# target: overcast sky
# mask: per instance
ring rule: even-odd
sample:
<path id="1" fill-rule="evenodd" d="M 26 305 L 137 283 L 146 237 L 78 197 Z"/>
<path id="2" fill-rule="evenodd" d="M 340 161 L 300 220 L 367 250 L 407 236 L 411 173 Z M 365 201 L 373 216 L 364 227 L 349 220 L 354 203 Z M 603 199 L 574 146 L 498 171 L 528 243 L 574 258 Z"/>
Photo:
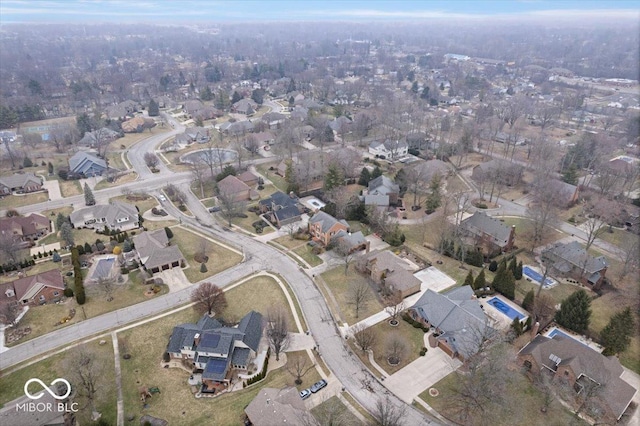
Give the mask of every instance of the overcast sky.
<path id="1" fill-rule="evenodd" d="M 640 1 L 627 0 L 593 1 L 526 0 L 472 1 L 453 0 L 445 1 L 344 1 L 336 0 L 314 1 L 262 1 L 168 0 L 0 0 L 0 24 L 23 22 L 78 23 L 97 22 L 199 23 L 214 22 L 269 21 L 411 21 L 429 19 L 484 19 L 488 17 L 513 19 L 518 17 L 551 19 L 559 17 L 581 19 L 587 18 L 640 19 Z"/>

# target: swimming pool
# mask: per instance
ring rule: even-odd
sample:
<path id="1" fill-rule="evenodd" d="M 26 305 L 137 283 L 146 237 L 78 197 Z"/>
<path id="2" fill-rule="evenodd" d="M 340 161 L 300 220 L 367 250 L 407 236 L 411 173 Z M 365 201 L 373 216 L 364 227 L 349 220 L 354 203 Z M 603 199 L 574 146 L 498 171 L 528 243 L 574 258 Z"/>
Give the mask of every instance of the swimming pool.
<path id="1" fill-rule="evenodd" d="M 585 346 L 589 347 L 588 345 L 582 342 L 577 338 L 566 333 L 557 328 L 553 328 L 547 335 L 547 337 L 552 338 L 557 335 L 565 338 L 569 338 L 574 340 L 577 341 Z"/>
<path id="2" fill-rule="evenodd" d="M 493 306 L 502 313 L 508 317 L 512 320 L 516 318 L 523 320 L 526 316 L 511 307 L 496 297 L 495 298 L 490 299 L 487 303 Z"/>
<path id="3" fill-rule="evenodd" d="M 526 264 L 523 268 L 522 273 L 526 276 L 530 278 L 535 282 L 539 284 L 541 283 L 543 276 L 535 270 Z M 543 288 L 548 288 L 552 287 L 556 284 L 555 281 L 547 277 L 543 286 Z"/>

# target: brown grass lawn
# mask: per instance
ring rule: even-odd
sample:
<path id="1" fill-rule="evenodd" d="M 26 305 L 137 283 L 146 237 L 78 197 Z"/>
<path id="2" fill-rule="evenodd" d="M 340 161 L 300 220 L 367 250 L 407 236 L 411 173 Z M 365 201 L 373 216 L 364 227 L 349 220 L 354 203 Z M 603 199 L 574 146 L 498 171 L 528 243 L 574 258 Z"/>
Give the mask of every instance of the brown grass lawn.
<path id="1" fill-rule="evenodd" d="M 282 306 L 286 309 L 289 328 L 290 332 L 298 332 L 293 315 L 288 308 L 288 304 L 285 295 L 276 281 L 269 277 L 261 276 L 257 276 L 242 284 L 229 290 L 225 294 L 229 306 L 224 310 L 223 316 L 227 321 L 232 322 L 238 321 L 252 309 L 266 316 L 270 308 L 278 306 Z"/>
<path id="2" fill-rule="evenodd" d="M 126 195 L 114 197 L 108 201 L 115 201 L 115 200 L 124 202 L 136 205 L 138 208 L 140 213 L 143 213 L 148 210 L 159 205 L 158 201 L 154 197 L 148 196 L 143 200 L 135 199 L 128 199 Z"/>
<path id="3" fill-rule="evenodd" d="M 523 218 L 506 217 L 500 219 L 508 226 L 516 225 L 516 233 L 515 244 L 519 247 L 530 250 L 532 246 L 532 230 L 533 228 L 530 220 Z M 548 228 L 542 241 L 539 245 L 546 245 L 558 240 L 566 236 L 564 233 Z"/>
<path id="4" fill-rule="evenodd" d="M 211 197 L 215 197 L 215 182 L 210 179 L 206 179 L 203 185 L 204 193 L 204 198 Z M 200 199 L 202 194 L 200 186 L 198 182 L 194 180 L 191 183 L 190 188 L 194 195 Z M 210 176 L 208 173 L 206 176 Z"/>
<path id="5" fill-rule="evenodd" d="M 110 149 L 113 150 L 128 149 L 136 143 L 151 136 L 163 133 L 167 133 L 172 128 L 168 127 L 163 127 L 157 126 L 153 128 L 145 131 L 141 133 L 128 133 L 124 135 L 124 137 L 117 139 L 110 143 Z M 122 147 L 124 144 L 124 148 Z"/>
<path id="6" fill-rule="evenodd" d="M 186 322 L 195 322 L 198 318 L 193 309 L 188 308 L 179 312 L 150 323 L 119 333 L 120 338 L 126 338 L 129 343 L 131 360 L 121 360 L 125 415 L 133 414 L 138 417 L 143 413 L 137 390 L 140 386 L 157 386 L 162 391 L 148 400 L 149 407 L 143 412 L 167 420 L 171 425 L 190 424 L 207 424 L 226 425 L 241 424 L 243 419 L 243 410 L 263 386 L 279 388 L 289 385 L 294 386 L 294 377 L 283 368 L 270 372 L 265 380 L 246 389 L 211 399 L 206 398 L 196 399 L 191 392 L 186 382 L 189 376 L 186 371 L 178 369 L 164 369 L 160 367 L 161 358 L 174 326 Z M 270 306 L 284 303 L 284 296 L 275 282 L 267 277 L 257 277 L 227 292 L 226 295 L 229 306 L 224 314 L 226 319 L 233 317 L 239 318 L 250 310 L 265 311 Z M 315 369 L 305 375 L 300 390 L 307 387 L 320 378 Z M 307 356 L 304 353 L 294 355 Z"/>
<path id="7" fill-rule="evenodd" d="M 138 174 L 134 172 L 131 172 L 119 177 L 113 182 L 109 182 L 105 179 L 101 180 L 95 187 L 95 190 L 99 190 L 112 187 L 123 185 L 123 184 L 132 182 L 136 180 L 138 176 Z"/>
<path id="8" fill-rule="evenodd" d="M 342 392 L 342 396 L 362 415 L 367 419 L 369 425 L 370 424 L 375 424 L 376 422 L 372 415 L 361 406 L 348 392 Z"/>
<path id="9" fill-rule="evenodd" d="M 73 210 L 73 208 L 69 206 L 70 207 L 62 207 L 62 208 L 46 210 L 42 211 L 42 214 L 50 218 L 55 221 L 55 217 L 56 217 L 58 213 L 62 213 L 62 214 L 67 216 L 70 215 Z"/>
<path id="10" fill-rule="evenodd" d="M 70 381 L 73 387 L 77 382 L 66 364 L 69 357 L 73 354 L 73 350 L 54 355 L 36 363 L 2 375 L 1 379 L 2 383 L 0 387 L 0 404 L 4 404 L 23 395 L 23 386 L 29 378 L 40 378 L 44 383 L 49 383 L 54 379 L 60 377 L 65 378 Z M 98 412 L 102 413 L 102 419 L 106 420 L 108 424 L 115 424 L 117 415 L 116 400 L 117 396 L 115 376 L 113 348 L 110 337 L 104 339 L 107 344 L 101 345 L 96 341 L 87 344 L 87 349 L 96 354 L 96 364 L 101 366 L 101 374 L 97 382 L 98 388 L 96 408 Z M 90 408 L 83 408 L 79 411 L 77 420 L 83 424 L 90 424 Z M 84 401 L 79 401 L 81 408 L 85 405 Z"/>
<path id="11" fill-rule="evenodd" d="M 189 231 L 184 228 L 176 227 L 172 229 L 174 235 L 172 242 L 178 245 L 186 260 L 190 267 L 184 270 L 185 274 L 190 282 L 196 282 L 216 274 L 240 262 L 242 256 L 223 247 L 211 241 Z M 204 273 L 200 273 L 200 264 L 194 260 L 195 254 L 202 250 L 203 244 L 209 259 L 207 266 L 208 271 Z"/>
<path id="12" fill-rule="evenodd" d="M 144 295 L 147 288 L 137 277 L 137 272 L 132 272 L 128 282 L 116 288 L 112 301 L 107 302 L 104 293 L 94 287 L 86 287 L 87 301 L 83 306 L 79 306 L 74 298 L 66 299 L 66 303 L 44 305 L 31 308 L 19 323 L 20 327 L 29 326 L 32 330 L 30 334 L 24 337 L 14 344 L 19 344 L 57 329 L 82 321 L 84 317 L 91 318 L 122 308 L 146 301 L 151 297 Z M 73 319 L 63 325 L 55 325 L 58 321 L 68 316 L 71 309 L 75 309 L 76 313 Z M 168 287 L 163 285 L 160 292 L 152 298 L 168 293 Z"/>
<path id="13" fill-rule="evenodd" d="M 123 162 L 122 156 L 120 152 L 112 152 L 107 154 L 108 163 L 110 167 L 114 168 L 120 171 L 124 171 L 129 169 L 128 165 Z"/>
<path id="14" fill-rule="evenodd" d="M 507 399 L 501 403 L 492 404 L 491 408 L 480 418 L 469 419 L 468 425 L 490 424 L 495 425 L 521 425 L 562 426 L 572 424 L 587 424 L 581 421 L 576 423 L 571 413 L 555 400 L 551 404 L 546 414 L 541 413 L 540 409 L 543 405 L 544 395 L 532 386 L 528 379 L 517 371 L 508 371 L 507 389 L 505 393 Z M 433 386 L 439 391 L 439 396 L 435 397 L 429 396 L 428 389 L 418 396 L 435 409 L 435 410 L 449 419 L 456 420 L 455 413 L 448 402 L 453 394 L 458 376 L 453 372 Z"/>
<path id="15" fill-rule="evenodd" d="M 267 179 L 271 181 L 277 189 L 282 191 L 286 193 L 287 184 L 284 178 L 279 175 L 275 174 L 275 169 L 279 163 L 279 159 L 274 162 L 270 163 L 264 163 L 256 166 L 256 170 L 261 174 Z M 270 166 L 274 168 L 274 170 L 269 170 Z"/>
<path id="16" fill-rule="evenodd" d="M 341 425 L 348 426 L 356 426 L 360 425 L 360 421 L 342 402 L 337 396 L 333 396 L 326 400 L 319 405 L 311 409 L 311 413 L 315 416 L 318 421 L 328 421 L 329 418 L 334 419 L 338 418 Z M 334 413 L 335 417 L 329 417 L 327 413 Z"/>
<path id="17" fill-rule="evenodd" d="M 376 335 L 376 340 L 372 348 L 376 363 L 386 371 L 389 375 L 398 371 L 419 357 L 419 353 L 424 345 L 424 331 L 413 327 L 403 320 L 399 319 L 399 325 L 393 328 L 386 320 L 375 325 L 373 329 Z M 387 346 L 389 339 L 395 336 L 400 336 L 405 340 L 407 347 L 399 365 L 393 367 L 387 362 L 388 352 Z"/>
<path id="18" fill-rule="evenodd" d="M 615 245 L 621 248 L 630 247 L 635 240 L 637 240 L 638 236 L 629 231 L 613 228 L 612 231 L 614 232 L 609 232 L 607 231 L 602 233 L 599 238 L 610 243 Z"/>
<path id="19" fill-rule="evenodd" d="M 325 272 L 321 275 L 330 290 L 337 301 L 341 319 L 349 324 L 353 324 L 374 314 L 383 309 L 382 305 L 379 301 L 373 289 L 369 286 L 370 292 L 370 297 L 366 306 L 360 308 L 359 317 L 355 318 L 355 309 L 349 302 L 349 297 L 348 284 L 357 281 L 368 283 L 366 277 L 356 272 L 354 266 L 349 267 L 347 274 L 344 274 L 344 267 L 341 266 Z"/>
<path id="20" fill-rule="evenodd" d="M 318 266 L 323 263 L 322 259 L 313 253 L 311 247 L 305 245 L 294 250 L 291 250 L 303 259 L 312 267 Z"/>
<path id="21" fill-rule="evenodd" d="M 174 220 L 166 220 L 156 221 L 146 220 L 143 224 L 145 228 L 149 231 L 157 230 L 158 229 L 167 227 L 171 227 L 178 224 L 178 221 Z"/>
<path id="22" fill-rule="evenodd" d="M 83 194 L 83 188 L 78 180 L 66 180 L 58 179 L 60 189 L 62 197 L 69 197 L 77 195 Z"/>
<path id="23" fill-rule="evenodd" d="M 48 192 L 38 192 L 34 193 L 22 195 L 10 195 L 3 197 L 0 201 L 0 209 L 8 209 L 20 207 L 45 202 L 48 200 Z"/>
<path id="24" fill-rule="evenodd" d="M 287 248 L 288 249 L 295 249 L 306 245 L 308 240 L 301 240 L 293 238 L 288 235 L 286 235 L 275 239 L 274 242 L 278 243 L 278 244 Z"/>

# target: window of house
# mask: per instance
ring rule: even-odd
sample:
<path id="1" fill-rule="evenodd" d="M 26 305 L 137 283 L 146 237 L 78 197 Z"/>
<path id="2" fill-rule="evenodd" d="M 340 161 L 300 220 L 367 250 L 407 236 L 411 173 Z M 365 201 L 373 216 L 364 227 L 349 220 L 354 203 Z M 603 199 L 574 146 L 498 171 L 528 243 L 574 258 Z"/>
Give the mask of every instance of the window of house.
<path id="1" fill-rule="evenodd" d="M 40 295 L 39 297 L 39 301 L 41 302 L 44 302 L 46 300 L 44 295 Z"/>
<path id="2" fill-rule="evenodd" d="M 55 291 L 54 290 L 53 295 L 57 297 L 58 295 L 59 297 L 59 292 L 57 291 Z"/>

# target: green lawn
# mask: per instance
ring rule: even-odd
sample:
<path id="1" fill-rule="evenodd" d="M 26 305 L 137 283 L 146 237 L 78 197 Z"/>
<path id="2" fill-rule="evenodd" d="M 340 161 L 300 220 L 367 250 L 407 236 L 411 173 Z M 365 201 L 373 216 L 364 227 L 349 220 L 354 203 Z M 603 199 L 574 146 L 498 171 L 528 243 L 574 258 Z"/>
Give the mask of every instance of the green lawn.
<path id="1" fill-rule="evenodd" d="M 546 414 L 541 412 L 544 401 L 544 396 L 540 391 L 533 387 L 527 378 L 516 370 L 506 369 L 507 376 L 505 396 L 505 400 L 501 403 L 491 404 L 482 416 L 467 420 L 467 425 L 481 425 L 485 424 L 498 425 L 528 425 L 551 426 L 580 425 L 585 423 L 581 421 L 577 422 L 570 412 L 566 409 L 556 400 L 552 401 Z M 433 386 L 440 392 L 437 397 L 430 397 L 428 389 L 418 396 L 448 419 L 459 421 L 450 403 L 458 378 L 455 372 L 447 376 Z"/>
<path id="2" fill-rule="evenodd" d="M 288 325 L 291 332 L 298 332 L 293 315 L 288 308 L 288 304 L 285 295 L 276 281 L 269 277 L 261 276 L 255 277 L 240 285 L 229 290 L 225 293 L 228 304 L 222 315 L 227 322 L 234 322 L 238 321 L 252 309 L 266 316 L 270 308 L 280 306 L 286 308 Z"/>
<path id="3" fill-rule="evenodd" d="M 275 242 L 282 246 L 286 247 L 288 249 L 295 249 L 306 245 L 309 240 L 302 240 L 293 238 L 288 235 L 284 235 L 286 236 L 279 237 L 273 240 Z"/>
<path id="4" fill-rule="evenodd" d="M 0 201 L 0 209 L 8 209 L 20 207 L 45 202 L 48 200 L 48 192 L 38 192 L 24 195 L 10 195 L 3 197 Z"/>
<path id="5" fill-rule="evenodd" d="M 97 183 L 94 190 L 99 190 L 112 187 L 118 186 L 135 181 L 138 177 L 138 174 L 133 171 L 118 177 L 117 179 L 110 183 L 106 178 Z"/>
<path id="6" fill-rule="evenodd" d="M 47 358 L 34 364 L 1 375 L 2 386 L 0 386 L 0 403 L 4 404 L 24 395 L 23 387 L 27 380 L 36 377 L 49 384 L 53 379 L 60 377 L 65 378 L 71 382 L 72 386 L 77 385 L 78 381 L 70 371 L 67 365 L 69 357 L 73 355 L 73 349 Z M 115 424 L 117 415 L 116 400 L 117 394 L 115 376 L 113 348 L 110 337 L 105 339 L 107 344 L 100 345 L 95 341 L 87 344 L 87 348 L 97 356 L 96 364 L 101 366 L 101 373 L 98 379 L 96 408 L 98 412 L 102 413 L 102 419 L 106 420 L 108 424 Z M 90 423 L 90 410 L 84 402 L 79 405 L 80 409 L 77 415 L 77 421 L 85 425 Z"/>
<path id="7" fill-rule="evenodd" d="M 321 275 L 333 295 L 337 301 L 341 319 L 349 324 L 353 324 L 374 314 L 382 310 L 383 306 L 379 301 L 373 289 L 369 286 L 370 295 L 369 300 L 366 306 L 360 308 L 359 317 L 355 318 L 355 310 L 353 305 L 349 303 L 349 288 L 348 284 L 358 281 L 363 282 L 368 284 L 367 278 L 355 271 L 355 266 L 350 266 L 346 275 L 344 273 L 344 267 L 341 266 L 325 272 Z"/>
<path id="8" fill-rule="evenodd" d="M 323 263 L 322 259 L 316 255 L 312 252 L 312 248 L 305 244 L 305 245 L 296 249 L 292 250 L 292 251 L 306 261 L 311 267 L 317 266 Z"/>
<path id="9" fill-rule="evenodd" d="M 216 274 L 240 262 L 243 256 L 231 251 L 203 237 L 193 233 L 184 228 L 176 227 L 172 228 L 174 236 L 171 241 L 179 246 L 180 249 L 190 267 L 184 270 L 184 272 L 190 282 L 196 282 Z M 204 273 L 200 272 L 200 264 L 194 260 L 194 255 L 203 249 L 204 246 L 206 254 L 209 258 L 207 265 L 207 272 Z"/>
<path id="10" fill-rule="evenodd" d="M 329 424 L 330 419 L 335 421 L 339 421 L 339 424 L 345 426 L 356 426 L 360 425 L 360 421 L 342 402 L 337 396 L 332 396 L 332 397 L 324 401 L 319 405 L 310 410 L 312 414 L 321 425 Z"/>
<path id="11" fill-rule="evenodd" d="M 372 347 L 376 363 L 390 375 L 396 372 L 418 358 L 420 350 L 424 347 L 424 332 L 420 329 L 413 327 L 406 322 L 400 319 L 398 327 L 393 327 L 386 321 L 381 322 L 372 327 L 376 336 L 376 340 Z M 397 366 L 390 365 L 387 360 L 388 354 L 388 350 L 387 346 L 390 338 L 400 336 L 407 345 L 400 362 Z M 356 352 L 362 354 L 361 350 Z"/>
<path id="12" fill-rule="evenodd" d="M 128 282 L 116 288 L 112 296 L 113 300 L 108 302 L 105 295 L 99 289 L 90 286 L 86 287 L 87 300 L 85 304 L 80 307 L 74 299 L 67 299 L 67 303 L 43 305 L 31 308 L 19 323 L 20 327 L 29 326 L 32 330 L 30 334 L 19 340 L 16 344 L 23 343 L 28 340 L 49 333 L 55 329 L 64 327 L 81 321 L 85 318 L 92 318 L 122 308 L 146 301 L 151 297 L 157 297 L 168 292 L 167 286 L 161 286 L 161 291 L 155 296 L 144 295 L 147 288 L 137 277 L 137 272 L 132 272 Z M 63 325 L 54 325 L 62 319 L 68 316 L 71 309 L 76 309 L 76 314 L 71 320 Z"/>
<path id="13" fill-rule="evenodd" d="M 130 348 L 131 360 L 121 360 L 125 415 L 133 414 L 138 417 L 144 413 L 138 397 L 138 386 L 158 386 L 162 393 L 153 395 L 148 401 L 148 407 L 144 412 L 157 417 L 165 419 L 172 425 L 187 424 L 206 424 L 227 425 L 242 424 L 245 408 L 262 387 L 275 387 L 294 386 L 294 377 L 283 368 L 269 372 L 266 379 L 251 387 L 235 392 L 222 395 L 213 399 L 206 398 L 196 399 L 186 382 L 189 376 L 188 372 L 176 368 L 166 369 L 160 368 L 160 360 L 174 326 L 187 322 L 195 322 L 198 318 L 193 309 L 188 308 L 159 320 L 119 333 L 119 337 L 127 339 Z M 230 320 L 232 316 L 239 318 L 251 309 L 265 311 L 270 306 L 284 303 L 284 296 L 275 282 L 267 277 L 258 277 L 226 292 L 226 296 L 230 306 L 224 312 L 225 319 Z M 300 389 L 310 386 L 319 376 L 315 370 L 310 370 L 303 379 Z M 306 353 L 297 353 L 292 356 L 306 356 Z"/>

